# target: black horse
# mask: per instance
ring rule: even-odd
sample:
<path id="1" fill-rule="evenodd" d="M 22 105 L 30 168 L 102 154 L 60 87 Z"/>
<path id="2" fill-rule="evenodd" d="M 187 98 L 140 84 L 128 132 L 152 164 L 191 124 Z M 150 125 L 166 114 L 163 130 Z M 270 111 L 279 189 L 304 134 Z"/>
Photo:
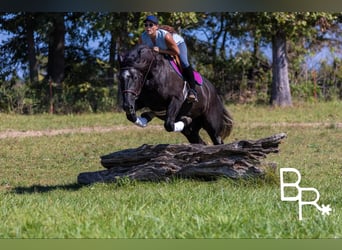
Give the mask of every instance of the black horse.
<path id="1" fill-rule="evenodd" d="M 138 45 L 124 55 L 119 57 L 120 71 L 118 76 L 120 81 L 120 86 L 123 97 L 123 107 L 126 113 L 127 119 L 143 127 L 155 116 L 165 121 L 164 126 L 168 132 L 179 131 L 187 138 L 190 143 L 194 143 L 205 144 L 199 134 L 201 128 L 207 131 L 214 145 L 225 143 L 223 141 L 231 132 L 233 124 L 233 120 L 229 112 L 225 108 L 220 97 L 215 88 L 207 79 L 203 78 L 203 82 L 202 86 L 196 86 L 199 101 L 194 103 L 188 103 L 186 99 L 187 95 L 187 87 L 183 79 L 174 69 L 167 58 L 163 55 L 155 52 L 144 45 Z M 141 118 L 137 116 L 136 111 L 143 108 L 149 108 L 150 111 L 141 114 Z"/>

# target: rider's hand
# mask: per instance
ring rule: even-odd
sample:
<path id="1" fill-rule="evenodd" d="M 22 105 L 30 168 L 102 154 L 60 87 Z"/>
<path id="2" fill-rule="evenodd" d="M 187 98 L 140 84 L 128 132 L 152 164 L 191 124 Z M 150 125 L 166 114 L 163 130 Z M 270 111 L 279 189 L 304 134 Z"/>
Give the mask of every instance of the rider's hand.
<path id="1" fill-rule="evenodd" d="M 159 47 L 155 46 L 154 45 L 153 50 L 158 53 L 159 53 Z"/>

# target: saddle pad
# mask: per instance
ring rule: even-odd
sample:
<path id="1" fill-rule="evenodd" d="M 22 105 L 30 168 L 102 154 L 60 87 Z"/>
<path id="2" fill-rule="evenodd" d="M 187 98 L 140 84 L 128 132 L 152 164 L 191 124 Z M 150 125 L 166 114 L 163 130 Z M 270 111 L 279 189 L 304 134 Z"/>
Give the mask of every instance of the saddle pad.
<path id="1" fill-rule="evenodd" d="M 193 69 L 194 78 L 197 84 L 201 86 L 203 83 L 203 79 L 200 73 L 194 70 Z M 174 60 L 169 60 L 171 65 L 175 71 L 176 71 L 179 76 L 183 77 L 181 72 L 180 71 L 179 67 L 177 65 Z"/>

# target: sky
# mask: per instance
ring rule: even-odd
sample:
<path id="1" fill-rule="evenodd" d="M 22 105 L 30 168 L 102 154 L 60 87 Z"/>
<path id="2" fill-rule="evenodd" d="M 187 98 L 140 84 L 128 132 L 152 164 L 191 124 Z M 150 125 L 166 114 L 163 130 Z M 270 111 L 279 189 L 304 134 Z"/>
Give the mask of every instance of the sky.
<path id="1" fill-rule="evenodd" d="M 332 53 L 330 48 L 324 47 L 319 53 L 309 56 L 307 56 L 307 64 L 306 66 L 308 70 L 319 69 L 319 68 L 323 61 L 324 61 L 329 64 L 333 63 L 334 56 L 338 56 L 342 59 L 341 47 L 339 53 L 334 54 Z M 266 46 L 268 47 L 263 47 L 263 52 L 266 57 L 269 61 L 270 62 L 272 62 L 272 51 L 271 46 Z M 7 33 L 1 32 L 0 33 L 0 44 L 1 44 L 10 37 Z M 98 41 L 91 41 L 89 44 L 89 48 L 94 48 L 98 47 Z M 24 72 L 22 70 L 18 69 L 17 71 L 20 78 L 21 78 L 25 77 L 23 76 Z M 205 40 L 203 34 L 202 36 L 199 32 L 198 36 L 198 40 L 199 39 Z M 242 48 L 235 47 L 237 48 L 231 48 L 236 51 L 237 51 Z M 109 59 L 108 58 L 102 58 L 100 59 L 107 60 Z M 241 47 L 241 44 L 237 45 Z"/>

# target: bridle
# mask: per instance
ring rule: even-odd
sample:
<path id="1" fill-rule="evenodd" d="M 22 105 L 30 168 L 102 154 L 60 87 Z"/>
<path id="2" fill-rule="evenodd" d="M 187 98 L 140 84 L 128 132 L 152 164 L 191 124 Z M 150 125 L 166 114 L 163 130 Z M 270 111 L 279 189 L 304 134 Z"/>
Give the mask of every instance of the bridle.
<path id="1" fill-rule="evenodd" d="M 152 63 L 153 63 L 155 59 L 154 56 L 150 63 L 148 68 L 143 78 L 143 79 L 140 90 L 138 91 L 137 91 L 134 89 L 130 89 L 122 90 L 122 93 L 130 93 L 136 96 L 137 97 L 139 96 L 145 83 L 147 79 L 147 77 L 151 69 L 152 65 Z M 126 67 L 119 69 L 122 70 L 128 70 L 133 68 L 135 69 L 137 68 L 131 67 Z"/>

